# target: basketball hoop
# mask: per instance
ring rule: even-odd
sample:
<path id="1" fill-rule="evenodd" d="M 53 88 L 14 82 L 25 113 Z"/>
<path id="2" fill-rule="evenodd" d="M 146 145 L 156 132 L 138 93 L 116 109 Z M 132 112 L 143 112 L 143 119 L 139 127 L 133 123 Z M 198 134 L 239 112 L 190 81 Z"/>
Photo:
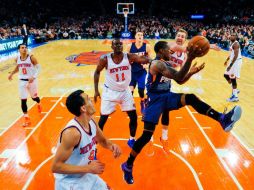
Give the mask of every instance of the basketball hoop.
<path id="1" fill-rule="evenodd" d="M 123 13 L 125 18 L 126 18 L 129 12 L 128 10 L 124 10 L 124 12 Z"/>

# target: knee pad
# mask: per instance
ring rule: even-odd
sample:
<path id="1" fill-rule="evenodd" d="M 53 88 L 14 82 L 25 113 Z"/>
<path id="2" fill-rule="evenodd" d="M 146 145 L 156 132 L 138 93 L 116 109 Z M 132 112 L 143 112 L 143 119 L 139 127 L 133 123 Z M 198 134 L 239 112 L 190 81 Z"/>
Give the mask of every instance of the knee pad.
<path id="1" fill-rule="evenodd" d="M 23 113 L 27 113 L 27 99 L 22 99 L 21 102 L 21 106 Z"/>
<path id="2" fill-rule="evenodd" d="M 162 125 L 164 125 L 168 126 L 169 124 L 169 111 L 164 111 L 162 115 L 161 121 Z"/>
<path id="3" fill-rule="evenodd" d="M 138 88 L 138 92 L 140 97 L 143 98 L 144 98 L 144 89 Z"/>

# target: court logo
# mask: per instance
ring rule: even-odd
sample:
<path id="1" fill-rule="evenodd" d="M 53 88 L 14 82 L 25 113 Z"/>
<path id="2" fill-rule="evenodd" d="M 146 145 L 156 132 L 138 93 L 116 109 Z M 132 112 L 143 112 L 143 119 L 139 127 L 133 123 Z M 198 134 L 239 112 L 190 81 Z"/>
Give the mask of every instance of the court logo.
<path id="1" fill-rule="evenodd" d="M 126 39 L 131 38 L 131 33 L 129 32 L 122 32 L 121 34 L 122 38 L 128 38 Z"/>
<path id="2" fill-rule="evenodd" d="M 73 63 L 77 65 L 75 66 L 80 66 L 93 65 L 97 65 L 101 56 L 105 54 L 109 53 L 109 51 L 93 51 L 89 52 L 84 52 L 77 55 L 78 54 L 72 55 L 71 55 L 65 59 L 67 60 L 71 63 Z"/>

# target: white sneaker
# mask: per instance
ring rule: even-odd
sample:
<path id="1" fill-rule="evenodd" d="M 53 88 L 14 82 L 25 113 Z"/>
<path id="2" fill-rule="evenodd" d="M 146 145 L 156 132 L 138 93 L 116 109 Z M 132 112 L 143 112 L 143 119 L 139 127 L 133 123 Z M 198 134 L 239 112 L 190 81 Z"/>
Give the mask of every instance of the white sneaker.
<path id="1" fill-rule="evenodd" d="M 238 102 L 239 100 L 239 98 L 233 95 L 231 97 L 226 100 L 229 102 Z"/>

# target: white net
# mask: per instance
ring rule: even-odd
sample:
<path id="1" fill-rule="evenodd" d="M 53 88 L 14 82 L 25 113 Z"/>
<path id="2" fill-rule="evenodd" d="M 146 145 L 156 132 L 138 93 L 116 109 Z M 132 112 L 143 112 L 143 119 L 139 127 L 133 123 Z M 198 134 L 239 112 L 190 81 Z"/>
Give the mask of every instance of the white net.
<path id="1" fill-rule="evenodd" d="M 129 12 L 126 10 L 125 9 L 123 13 L 125 18 L 126 17 L 127 17 Z"/>

